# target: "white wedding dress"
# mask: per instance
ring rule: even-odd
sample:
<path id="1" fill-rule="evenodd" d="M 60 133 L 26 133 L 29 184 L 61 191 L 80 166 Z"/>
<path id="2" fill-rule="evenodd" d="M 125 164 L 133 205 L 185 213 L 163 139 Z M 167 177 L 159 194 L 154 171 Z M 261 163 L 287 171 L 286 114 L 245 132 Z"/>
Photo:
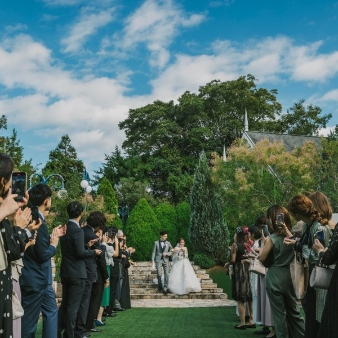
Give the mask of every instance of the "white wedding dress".
<path id="1" fill-rule="evenodd" d="M 187 294 L 191 292 L 201 292 L 200 278 L 198 279 L 192 266 L 187 256 L 187 252 L 186 248 L 181 248 L 186 250 L 184 250 L 185 254 L 181 255 L 176 253 L 173 257 L 173 264 L 169 276 L 169 281 L 168 288 L 170 292 L 175 294 L 182 295 Z"/>

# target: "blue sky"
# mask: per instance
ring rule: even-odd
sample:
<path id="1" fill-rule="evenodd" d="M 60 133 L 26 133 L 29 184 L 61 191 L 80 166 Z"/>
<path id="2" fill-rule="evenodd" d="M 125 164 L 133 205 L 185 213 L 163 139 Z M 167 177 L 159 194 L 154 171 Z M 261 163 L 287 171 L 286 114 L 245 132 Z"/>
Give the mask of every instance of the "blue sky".
<path id="1" fill-rule="evenodd" d="M 2 0 L 0 6 L 0 113 L 8 117 L 8 131 L 2 133 L 8 136 L 15 127 L 23 146 L 25 158 L 32 158 L 34 164 L 45 163 L 48 158 L 49 151 L 56 147 L 62 135 L 67 133 L 89 172 L 97 169 L 104 158 L 104 154 L 113 151 L 116 145 L 120 146 L 124 139 L 124 133 L 118 129 L 118 123 L 127 117 L 129 109 L 143 106 L 156 100 L 175 100 L 187 90 L 197 93 L 198 87 L 216 79 L 226 81 L 251 73 L 259 80 L 257 84 L 268 89 L 278 88 L 278 99 L 285 111 L 302 98 L 306 104 L 317 104 L 326 113 L 334 114 L 328 127 L 338 125 L 338 1 L 324 1 L 209 0 L 200 1 L 184 0 L 178 1 L 142 0 L 30 0 L 18 1 Z"/>

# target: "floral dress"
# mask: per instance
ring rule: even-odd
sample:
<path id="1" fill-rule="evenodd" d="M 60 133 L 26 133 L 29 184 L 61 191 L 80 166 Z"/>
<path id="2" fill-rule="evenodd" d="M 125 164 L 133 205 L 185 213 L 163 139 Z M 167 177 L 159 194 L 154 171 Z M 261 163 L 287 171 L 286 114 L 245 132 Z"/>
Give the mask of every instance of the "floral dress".
<path id="1" fill-rule="evenodd" d="M 24 239 L 27 238 L 24 231 L 16 227 L 12 227 L 8 220 L 4 219 L 0 224 L 0 230 L 7 256 L 8 265 L 5 270 L 0 271 L 0 338 L 12 338 L 13 332 L 13 324 L 12 301 L 12 293 L 13 291 L 11 273 L 11 262 L 15 260 L 19 259 L 23 256 L 25 245 Z"/>
<path id="2" fill-rule="evenodd" d="M 232 292 L 233 300 L 239 301 L 243 303 L 248 302 L 253 301 L 250 281 L 249 264 L 244 263 L 240 262 L 244 259 L 243 255 L 245 255 L 246 251 L 245 247 L 242 243 L 238 242 L 237 245 L 236 261 L 233 264 Z"/>

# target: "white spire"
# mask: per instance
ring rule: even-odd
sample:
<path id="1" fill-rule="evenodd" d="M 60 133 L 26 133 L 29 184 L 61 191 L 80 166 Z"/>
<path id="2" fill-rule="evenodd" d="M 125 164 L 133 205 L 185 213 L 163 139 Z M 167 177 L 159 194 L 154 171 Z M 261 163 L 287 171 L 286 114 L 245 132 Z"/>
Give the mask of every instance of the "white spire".
<path id="1" fill-rule="evenodd" d="M 247 110 L 245 108 L 245 112 L 244 125 L 244 131 L 247 132 L 249 131 L 248 118 L 247 114 Z"/>
<path id="2" fill-rule="evenodd" d="M 224 144 L 223 153 L 223 161 L 226 162 L 226 151 L 225 146 Z"/>

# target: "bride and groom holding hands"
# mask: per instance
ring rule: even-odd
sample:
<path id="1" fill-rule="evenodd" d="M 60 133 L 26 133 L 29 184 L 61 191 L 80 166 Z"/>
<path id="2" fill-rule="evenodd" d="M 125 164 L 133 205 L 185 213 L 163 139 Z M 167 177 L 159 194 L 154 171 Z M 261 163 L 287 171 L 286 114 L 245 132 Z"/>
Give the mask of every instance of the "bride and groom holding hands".
<path id="1" fill-rule="evenodd" d="M 158 290 L 163 292 L 165 295 L 169 292 L 180 295 L 186 294 L 190 292 L 201 292 L 200 282 L 195 273 L 188 258 L 188 251 L 185 246 L 185 242 L 183 238 L 180 238 L 175 248 L 173 248 L 169 241 L 167 241 L 167 231 L 160 231 L 160 240 L 155 241 L 152 253 L 152 263 L 154 269 L 156 263 Z M 169 257 L 172 256 L 172 261 L 173 263 L 169 274 Z M 162 278 L 162 267 L 164 274 L 164 278 Z"/>

